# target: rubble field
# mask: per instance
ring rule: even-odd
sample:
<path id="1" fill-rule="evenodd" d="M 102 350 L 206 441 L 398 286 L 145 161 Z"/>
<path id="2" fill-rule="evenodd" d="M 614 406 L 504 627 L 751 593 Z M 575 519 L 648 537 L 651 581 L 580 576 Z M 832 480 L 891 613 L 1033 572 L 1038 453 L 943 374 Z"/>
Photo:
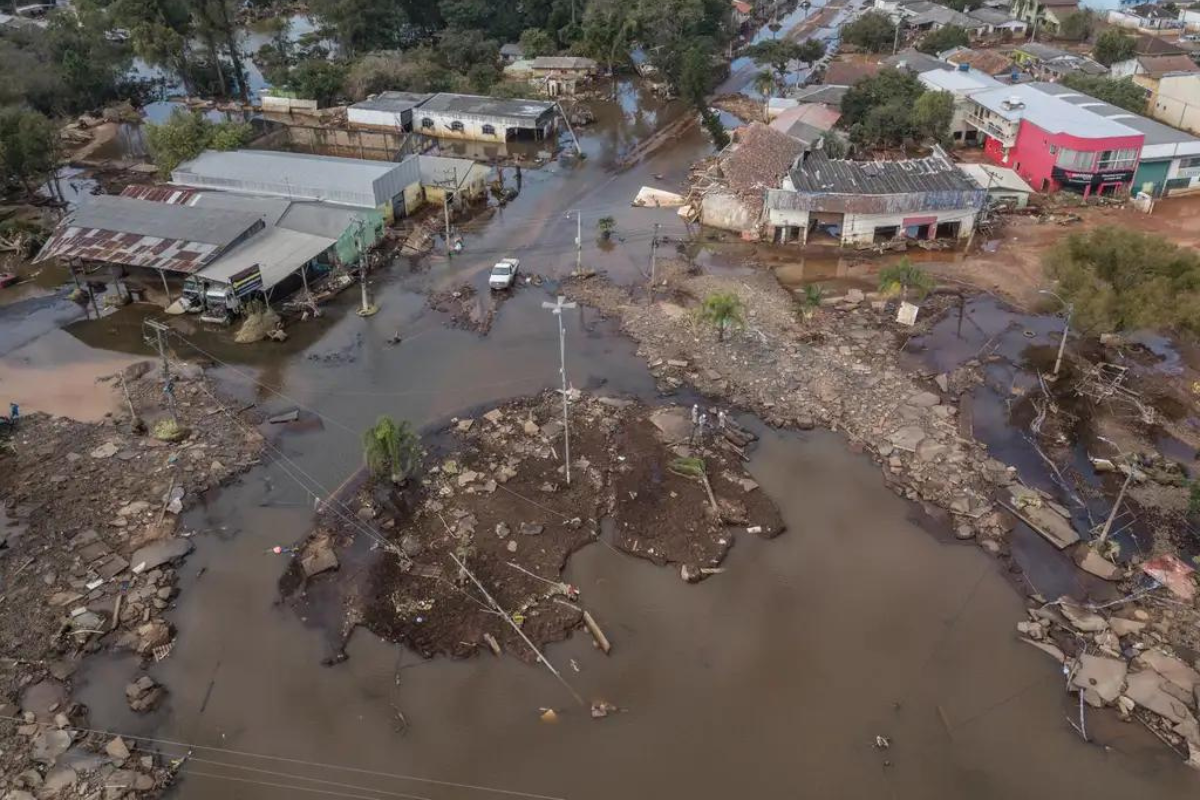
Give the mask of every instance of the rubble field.
<path id="1" fill-rule="evenodd" d="M 37 798 L 118 798 L 159 792 L 169 783 L 175 768 L 133 742 L 86 734 L 87 709 L 71 700 L 71 678 L 85 656 L 103 650 L 126 650 L 141 656 L 143 666 L 169 656 L 175 632 L 162 615 L 176 597 L 176 566 L 193 548 L 187 532 L 179 529 L 179 515 L 204 491 L 231 481 L 258 461 L 264 437 L 222 413 L 222 402 L 197 366 L 173 364 L 178 427 L 164 408 L 161 372 L 149 362 L 138 362 L 121 373 L 129 395 L 126 403 L 118 375 L 96 391 L 117 391 L 126 412 L 92 424 L 38 414 L 22 418 L 16 430 L 0 441 L 0 688 L 0 796 L 13 800 Z M 126 700 L 135 711 L 151 711 L 168 691 L 146 675 L 134 673 L 126 689 Z"/>
<path id="2" fill-rule="evenodd" d="M 564 638 L 582 624 L 586 600 L 560 578 L 571 553 L 603 537 L 606 545 L 664 566 L 675 566 L 684 580 L 696 582 L 717 571 L 738 535 L 777 536 L 783 529 L 778 511 L 744 470 L 743 450 L 754 438 L 729 420 L 722 435 L 710 421 L 707 435 L 694 443 L 690 408 L 655 408 L 633 401 L 570 391 L 571 482 L 568 486 L 562 467 L 563 434 L 561 392 L 550 392 L 501 406 L 477 418 L 452 421 L 444 454 L 434 458 L 420 481 L 399 489 L 372 481 L 353 499 L 354 513 L 388 538 L 367 569 L 364 586 L 348 596 L 346 635 L 358 623 L 391 642 L 401 642 L 425 656 L 469 656 L 481 648 L 509 652 L 526 661 L 537 660 L 531 648 L 495 610 L 492 599 L 535 646 Z M 285 594 L 302 592 L 315 577 L 338 566 L 338 556 L 361 531 L 344 520 L 329 519 L 297 550 L 294 567 L 281 583 Z M 692 476 L 701 462 L 705 478 Z"/>
<path id="3" fill-rule="evenodd" d="M 900 355 L 906 341 L 936 320 L 949 301 L 934 295 L 922 305 L 925 320 L 914 328 L 896 323 L 896 300 L 852 289 L 843 296 L 823 298 L 818 308 L 804 307 L 768 273 L 724 276 L 697 273 L 678 261 L 663 266 L 653 303 L 602 277 L 571 279 L 565 286 L 567 295 L 619 320 L 665 392 L 690 384 L 707 396 L 754 412 L 772 425 L 808 429 L 820 425 L 846 434 L 853 448 L 870 454 L 881 466 L 888 485 L 944 523 L 958 539 L 971 540 L 1003 562 L 1006 573 L 1025 591 L 1030 618 L 1018 626 L 1019 637 L 1057 658 L 1089 704 L 1115 706 L 1124 719 L 1139 719 L 1192 765 L 1200 767 L 1200 730 L 1195 717 L 1200 689 L 1195 632 L 1200 624 L 1193 568 L 1174 556 L 1155 552 L 1114 561 L 1111 553 L 1083 541 L 1070 522 L 1070 511 L 1049 494 L 1022 484 L 1015 468 L 994 459 L 972 435 L 969 410 L 960 415 L 960 403 L 983 378 L 979 358 L 969 359 L 949 373 L 913 372 L 901 366 Z M 1027 523 L 1096 580 L 1098 598 L 1041 597 L 1012 557 L 1010 533 L 1019 520 Z M 744 323 L 722 342 L 695 312 L 705 296 L 732 292 L 742 300 Z M 1099 657 L 1112 676 L 1104 693 L 1091 691 L 1090 671 Z M 1066 611 L 1078 608 L 1088 619 L 1082 625 Z M 1143 460 L 1139 470 L 1154 474 L 1154 463 Z"/>

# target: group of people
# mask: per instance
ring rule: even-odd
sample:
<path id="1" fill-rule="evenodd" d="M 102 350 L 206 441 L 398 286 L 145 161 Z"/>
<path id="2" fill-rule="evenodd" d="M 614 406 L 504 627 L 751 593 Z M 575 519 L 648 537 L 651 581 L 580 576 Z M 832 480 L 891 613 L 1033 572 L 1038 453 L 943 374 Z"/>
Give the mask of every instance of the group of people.
<path id="1" fill-rule="evenodd" d="M 698 404 L 693 404 L 691 411 L 692 430 L 690 441 L 693 445 L 704 444 L 710 431 L 715 431 L 719 434 L 725 430 L 728 423 L 727 415 L 723 409 L 710 409 L 706 411 L 701 410 Z"/>

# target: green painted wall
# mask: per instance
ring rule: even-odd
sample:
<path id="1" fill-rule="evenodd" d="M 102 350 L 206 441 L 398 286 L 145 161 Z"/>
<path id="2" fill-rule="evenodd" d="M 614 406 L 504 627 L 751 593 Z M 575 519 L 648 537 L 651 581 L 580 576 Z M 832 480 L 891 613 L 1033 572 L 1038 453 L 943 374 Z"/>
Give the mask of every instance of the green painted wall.
<path id="1" fill-rule="evenodd" d="M 1134 177 L 1132 188 L 1133 193 L 1144 190 L 1144 184 L 1153 183 L 1153 190 L 1151 194 L 1156 197 L 1161 195 L 1166 182 L 1171 161 L 1141 161 Z"/>
<path id="2" fill-rule="evenodd" d="M 369 248 L 382 239 L 385 225 L 383 214 L 378 211 L 364 211 L 359 212 L 360 217 L 366 222 L 360 231 L 358 224 L 353 224 L 345 230 L 334 245 L 335 254 L 339 262 L 347 265 L 357 263 L 363 248 Z"/>

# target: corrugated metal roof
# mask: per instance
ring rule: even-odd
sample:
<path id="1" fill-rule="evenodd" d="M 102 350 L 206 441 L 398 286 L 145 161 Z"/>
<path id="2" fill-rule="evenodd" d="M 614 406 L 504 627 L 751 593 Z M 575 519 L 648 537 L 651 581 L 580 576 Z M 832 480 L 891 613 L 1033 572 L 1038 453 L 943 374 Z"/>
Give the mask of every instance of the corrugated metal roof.
<path id="1" fill-rule="evenodd" d="M 564 56 L 543 56 L 532 59 L 529 65 L 536 70 L 593 70 L 597 68 L 597 62 L 589 58 Z"/>
<path id="2" fill-rule="evenodd" d="M 194 272 L 215 258 L 232 244 L 263 226 L 257 215 L 226 211 L 204 210 L 179 205 L 102 195 L 93 198 L 62 221 L 35 260 L 40 261 L 50 258 L 77 259 L 151 268 L 186 273 Z"/>
<path id="3" fill-rule="evenodd" d="M 822 150 L 811 151 L 798 166 L 790 172 L 793 185 L 798 192 L 845 193 L 872 195 L 978 190 L 978 186 L 940 152 L 925 158 L 896 161 L 855 161 L 830 159 Z"/>
<path id="4" fill-rule="evenodd" d="M 395 91 L 388 91 L 349 106 L 351 109 L 372 110 L 399 113 L 411 110 L 429 99 L 433 95 L 426 93 L 418 93 Z"/>
<path id="5" fill-rule="evenodd" d="M 335 238 L 319 236 L 282 228 L 270 228 L 246 242 L 239 245 L 200 271 L 199 277 L 221 283 L 229 283 L 232 276 L 246 269 L 257 266 L 262 275 L 264 289 L 269 289 L 327 250 L 335 244 Z"/>
<path id="6" fill-rule="evenodd" d="M 481 165 L 471 160 L 440 156 L 418 155 L 420 170 L 420 181 L 423 186 L 437 185 L 458 187 L 469 183 L 475 172 L 487 172 L 489 168 Z"/>
<path id="7" fill-rule="evenodd" d="M 147 185 L 128 185 L 121 191 L 120 196 L 146 201 L 173 204 L 186 205 L 195 194 L 194 190 L 169 186 Z"/>
<path id="8" fill-rule="evenodd" d="M 438 93 L 422 104 L 421 110 L 435 113 L 509 117 L 535 120 L 553 109 L 552 103 L 542 101 L 519 99 L 508 100 L 483 96 L 449 93 Z"/>
<path id="9" fill-rule="evenodd" d="M 195 187 L 280 196 L 295 199 L 319 200 L 361 207 L 376 207 L 388 202 L 409 183 L 416 181 L 415 166 L 407 167 L 400 163 L 272 151 L 238 150 L 229 152 L 207 151 L 195 159 L 182 165 L 171 174 L 173 183 Z M 403 181 L 410 171 L 414 176 L 411 180 Z"/>

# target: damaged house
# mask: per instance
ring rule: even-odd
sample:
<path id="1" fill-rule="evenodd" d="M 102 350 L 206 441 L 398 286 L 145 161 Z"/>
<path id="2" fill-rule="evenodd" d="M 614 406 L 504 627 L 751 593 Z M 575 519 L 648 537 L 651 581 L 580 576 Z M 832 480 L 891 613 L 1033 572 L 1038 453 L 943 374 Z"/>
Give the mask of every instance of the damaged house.
<path id="1" fill-rule="evenodd" d="M 761 123 L 754 123 L 738 131 L 737 139 L 719 155 L 716 162 L 701 178 L 694 190 L 700 193 L 699 207 L 701 224 L 738 233 L 745 239 L 759 239 L 766 190 L 776 187 L 804 150 L 803 142 Z"/>
<path id="2" fill-rule="evenodd" d="M 767 233 L 775 242 L 824 243 L 844 245 L 872 245 L 904 240 L 956 239 L 968 237 L 985 202 L 986 191 L 951 162 L 939 147 L 930 156 L 917 159 L 861 162 L 829 158 L 820 148 L 806 154 L 785 177 L 780 188 L 766 192 L 764 217 Z"/>

